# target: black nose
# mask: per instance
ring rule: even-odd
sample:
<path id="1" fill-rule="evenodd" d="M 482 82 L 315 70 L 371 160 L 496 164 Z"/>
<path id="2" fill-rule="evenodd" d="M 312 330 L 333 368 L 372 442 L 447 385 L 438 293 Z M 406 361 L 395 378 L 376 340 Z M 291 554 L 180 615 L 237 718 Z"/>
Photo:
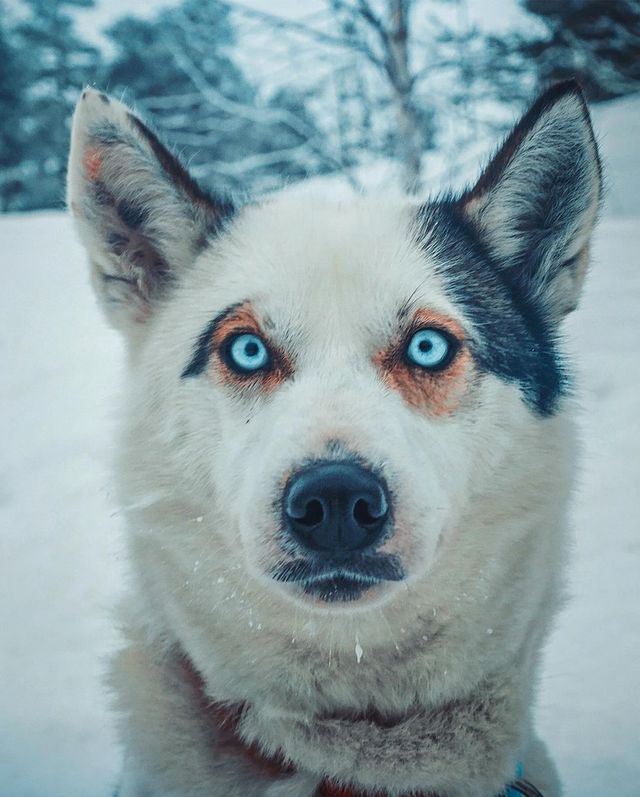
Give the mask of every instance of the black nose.
<path id="1" fill-rule="evenodd" d="M 289 481 L 283 497 L 284 522 L 292 536 L 307 548 L 320 552 L 336 554 L 358 551 L 374 546 L 380 539 L 389 513 L 389 501 L 386 490 L 381 480 L 370 471 L 359 465 L 348 461 L 316 463 L 296 473 Z"/>

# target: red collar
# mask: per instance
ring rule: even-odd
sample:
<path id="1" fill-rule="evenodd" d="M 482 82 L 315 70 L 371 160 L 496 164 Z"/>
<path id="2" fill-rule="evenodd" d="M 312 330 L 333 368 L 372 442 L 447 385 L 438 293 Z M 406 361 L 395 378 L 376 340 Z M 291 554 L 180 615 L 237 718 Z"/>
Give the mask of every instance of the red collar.
<path id="1" fill-rule="evenodd" d="M 246 703 L 230 704 L 211 702 L 206 695 L 203 679 L 186 656 L 182 656 L 181 665 L 186 681 L 193 687 L 202 711 L 214 722 L 218 729 L 219 749 L 231 755 L 240 755 L 253 766 L 257 774 L 274 778 L 283 778 L 295 775 L 296 769 L 280 751 L 274 756 L 267 756 L 262 753 L 256 743 L 248 745 L 239 736 L 239 722 Z M 312 797 L 388 797 L 387 792 L 383 790 L 369 791 L 348 785 L 343 785 L 325 776 Z M 525 781 L 518 780 L 509 787 L 527 797 L 542 797 L 539 791 Z M 411 792 L 399 797 L 438 797 L 432 793 Z"/>

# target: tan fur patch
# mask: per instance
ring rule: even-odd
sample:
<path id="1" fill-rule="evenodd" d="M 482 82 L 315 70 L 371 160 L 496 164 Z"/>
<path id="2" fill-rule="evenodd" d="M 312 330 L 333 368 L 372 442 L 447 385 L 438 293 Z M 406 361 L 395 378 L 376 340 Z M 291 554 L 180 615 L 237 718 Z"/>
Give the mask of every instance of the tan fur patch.
<path id="1" fill-rule="evenodd" d="M 97 148 L 90 148 L 85 151 L 83 164 L 85 175 L 88 180 L 94 183 L 99 177 L 102 165 L 102 156 L 100 150 Z"/>
<path id="2" fill-rule="evenodd" d="M 252 384 L 258 386 L 262 392 L 268 393 L 274 390 L 293 374 L 293 365 L 289 356 L 283 351 L 270 343 L 263 332 L 253 309 L 249 303 L 245 303 L 237 308 L 222 320 L 213 334 L 212 349 L 213 353 L 212 362 L 212 374 L 219 383 L 229 385 L 244 386 Z M 267 371 L 256 371 L 255 373 L 241 374 L 234 372 L 226 363 L 221 353 L 221 347 L 230 336 L 246 333 L 255 334 L 264 340 L 269 349 L 271 357 L 271 368 Z"/>
<path id="3" fill-rule="evenodd" d="M 444 416 L 453 414 L 459 406 L 470 385 L 473 368 L 471 356 L 464 343 L 465 336 L 464 331 L 457 321 L 423 307 L 417 311 L 407 334 L 390 346 L 376 353 L 374 363 L 381 373 L 383 379 L 390 388 L 399 392 L 407 403 L 417 409 L 426 411 L 435 416 Z M 451 363 L 442 370 L 432 372 L 410 364 L 406 361 L 403 350 L 412 334 L 423 328 L 432 328 L 444 330 L 454 337 L 460 344 L 460 348 Z"/>

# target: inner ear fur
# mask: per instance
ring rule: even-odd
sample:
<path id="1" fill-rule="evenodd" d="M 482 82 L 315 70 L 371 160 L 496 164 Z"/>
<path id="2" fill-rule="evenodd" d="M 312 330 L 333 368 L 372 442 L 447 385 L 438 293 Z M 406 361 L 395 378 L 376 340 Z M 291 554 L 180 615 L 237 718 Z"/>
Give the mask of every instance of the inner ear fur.
<path id="1" fill-rule="evenodd" d="M 601 193 L 601 167 L 597 146 L 585 100 L 577 83 L 570 81 L 553 86 L 537 100 L 514 128 L 473 187 L 459 198 L 458 205 L 463 215 L 476 229 L 486 248 L 516 289 L 537 300 L 549 316 L 561 317 L 576 306 L 587 266 L 590 238 L 599 208 Z"/>
<path id="2" fill-rule="evenodd" d="M 214 198 L 204 192 L 179 161 L 147 126 L 123 104 L 95 90 L 87 89 L 81 95 L 74 114 L 68 176 L 68 202 L 81 239 L 88 251 L 95 289 L 110 321 L 117 327 L 126 329 L 145 320 L 153 310 L 153 304 L 193 261 L 210 237 L 218 233 L 232 212 L 231 204 Z"/>

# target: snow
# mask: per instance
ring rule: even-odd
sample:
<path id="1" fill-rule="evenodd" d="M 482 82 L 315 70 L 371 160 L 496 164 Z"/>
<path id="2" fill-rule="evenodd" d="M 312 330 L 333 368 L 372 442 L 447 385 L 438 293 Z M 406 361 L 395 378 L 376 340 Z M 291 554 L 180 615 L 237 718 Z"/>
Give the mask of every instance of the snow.
<path id="1" fill-rule="evenodd" d="M 362 647 L 356 634 L 356 641 L 354 650 L 356 658 L 357 663 L 360 664 L 364 652 Z"/>
<path id="2" fill-rule="evenodd" d="M 0 256 L 5 280 L 1 299 L 3 332 L 0 342 L 2 432 L 0 454 L 0 797 L 110 797 L 117 780 L 119 761 L 107 696 L 100 682 L 105 657 L 118 641 L 109 612 L 126 579 L 120 518 L 111 498 L 109 467 L 123 356 L 119 338 L 104 325 L 91 294 L 84 258 L 64 214 L 46 213 L 0 217 Z M 560 765 L 568 797 L 637 797 L 640 780 L 640 603 L 638 599 L 640 556 L 637 492 L 640 483 L 639 428 L 636 422 L 640 381 L 640 275 L 635 256 L 640 247 L 640 154 L 637 148 L 640 101 L 632 98 L 597 109 L 595 117 L 608 164 L 609 206 L 595 239 L 593 266 L 582 307 L 568 325 L 572 348 L 580 365 L 581 424 L 584 440 L 583 468 L 573 510 L 575 548 L 570 573 L 571 601 L 559 620 L 546 654 L 537 723 Z"/>
<path id="3" fill-rule="evenodd" d="M 607 187 L 606 204 L 607 213 L 613 216 L 640 217 L 640 93 L 633 96 L 611 101 L 596 107 L 593 113 L 600 146 L 604 153 L 605 181 Z"/>
<path id="4" fill-rule="evenodd" d="M 640 778 L 640 667 L 640 603 L 638 597 L 640 566 L 640 532 L 637 492 L 640 476 L 640 428 L 637 423 L 640 376 L 640 316 L 637 309 L 640 296 L 640 272 L 635 259 L 640 240 L 638 219 L 604 220 L 597 236 L 593 266 L 583 303 L 570 326 L 576 358 L 581 364 L 582 425 L 584 448 L 580 486 L 574 501 L 575 548 L 570 575 L 571 603 L 560 619 L 548 650 L 540 700 L 539 727 L 558 759 L 571 797 L 613 796 L 638 797 Z"/>
<path id="5" fill-rule="evenodd" d="M 119 522 L 109 498 L 109 465 L 112 427 L 111 415 L 120 374 L 120 343 L 100 319 L 88 285 L 87 270 L 65 215 L 54 213 L 0 218 L 0 255 L 5 281 L 2 302 L 3 331 L 0 341 L 2 430 L 0 454 L 0 796 L 85 797 L 108 794 L 119 762 L 101 683 L 102 658 L 116 640 L 108 612 L 124 575 L 119 549 Z"/>

